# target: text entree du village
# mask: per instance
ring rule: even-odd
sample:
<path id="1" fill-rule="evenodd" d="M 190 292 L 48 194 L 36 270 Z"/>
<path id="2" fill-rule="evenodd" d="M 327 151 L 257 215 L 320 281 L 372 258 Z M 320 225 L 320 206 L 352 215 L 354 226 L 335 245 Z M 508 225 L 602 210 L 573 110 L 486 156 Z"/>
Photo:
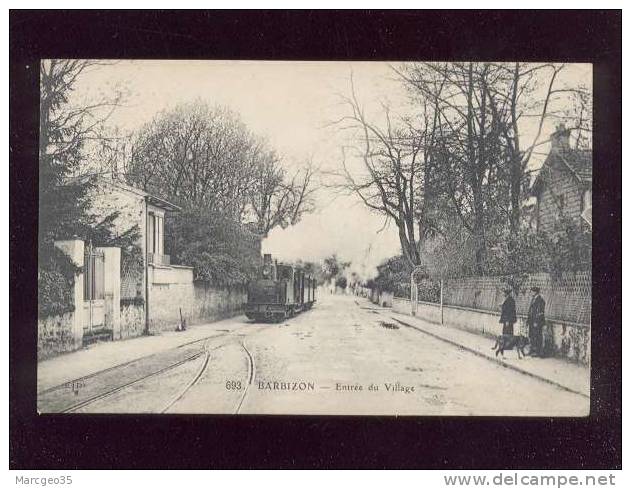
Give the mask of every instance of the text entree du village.
<path id="1" fill-rule="evenodd" d="M 374 392 L 384 391 L 388 392 L 409 394 L 415 391 L 415 387 L 411 385 L 404 385 L 397 381 L 396 382 L 371 383 L 366 385 L 355 383 L 350 384 L 340 383 L 335 383 L 334 386 L 319 386 L 320 389 L 328 389 L 340 392 L 357 392 L 361 391 Z M 303 381 L 258 381 L 258 389 L 269 391 L 314 391 L 316 388 L 315 382 Z"/>

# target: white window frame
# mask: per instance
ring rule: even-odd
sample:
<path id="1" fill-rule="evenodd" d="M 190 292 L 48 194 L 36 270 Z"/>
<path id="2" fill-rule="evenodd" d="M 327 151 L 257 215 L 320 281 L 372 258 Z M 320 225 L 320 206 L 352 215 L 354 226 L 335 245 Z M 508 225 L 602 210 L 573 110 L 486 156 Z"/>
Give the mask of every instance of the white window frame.
<path id="1" fill-rule="evenodd" d="M 147 233 L 148 241 L 147 245 L 148 249 L 148 253 L 155 253 L 155 248 L 156 244 L 155 239 L 155 232 L 156 222 L 155 217 L 156 217 L 154 212 L 148 212 Z"/>
<path id="2" fill-rule="evenodd" d="M 589 208 L 592 208 L 592 191 L 591 189 L 587 189 L 583 191 L 581 200 L 582 212 L 583 212 Z"/>

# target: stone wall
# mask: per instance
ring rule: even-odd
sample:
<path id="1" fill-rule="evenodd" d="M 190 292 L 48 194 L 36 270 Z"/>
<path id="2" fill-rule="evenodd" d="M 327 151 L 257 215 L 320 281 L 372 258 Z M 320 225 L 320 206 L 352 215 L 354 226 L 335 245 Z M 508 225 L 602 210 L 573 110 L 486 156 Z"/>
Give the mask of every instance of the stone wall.
<path id="1" fill-rule="evenodd" d="M 439 305 L 432 303 L 418 301 L 418 305 L 417 316 L 422 319 L 429 322 L 440 324 L 441 320 L 440 309 Z M 404 299 L 395 297 L 393 300 L 392 310 L 399 313 L 410 315 L 411 313 L 411 301 L 408 299 Z"/>
<path id="2" fill-rule="evenodd" d="M 561 357 L 579 363 L 589 365 L 591 354 L 591 329 L 589 325 L 585 325 L 554 320 L 547 320 L 544 335 L 545 350 L 547 355 Z M 501 334 L 502 326 L 499 322 L 499 313 L 456 306 L 443 306 L 443 322 L 445 326 L 458 328 L 491 337 Z M 416 317 L 437 324 L 441 324 L 441 313 L 439 304 L 419 302 Z M 393 302 L 393 311 L 405 314 L 411 314 L 411 305 L 408 299 L 395 298 Z M 518 316 L 518 321 L 514 327 L 515 334 L 529 335 L 525 316 Z"/>
<path id="3" fill-rule="evenodd" d="M 180 312 L 187 325 L 197 324 L 240 314 L 248 297 L 244 288 L 223 289 L 211 287 L 205 284 L 193 282 L 193 269 L 189 267 L 177 266 L 152 266 L 150 268 L 150 278 L 151 286 L 149 294 L 149 304 L 150 332 L 156 332 L 175 329 L 180 322 Z"/>
<path id="4" fill-rule="evenodd" d="M 149 283 L 151 284 L 149 292 L 149 329 L 151 333 L 173 328 L 180 323 L 180 308 L 185 319 L 191 317 L 194 300 L 193 268 L 184 267 L 149 265 Z"/>
<path id="5" fill-rule="evenodd" d="M 114 340 L 131 338 L 141 336 L 145 329 L 145 317 L 144 304 L 122 303 L 120 307 L 120 333 L 118 337 L 114 337 Z"/>
<path id="6" fill-rule="evenodd" d="M 54 355 L 78 349 L 82 346 L 84 317 L 83 312 L 83 288 L 84 280 L 83 273 L 75 274 L 71 298 L 73 311 L 59 316 L 38 317 L 38 361 Z M 80 240 L 61 240 L 55 242 L 55 246 L 67 254 L 75 265 L 83 267 L 84 257 L 84 242 Z"/>
<path id="7" fill-rule="evenodd" d="M 192 314 L 195 322 L 202 322 L 205 320 L 210 320 L 230 317 L 242 313 L 244 306 L 247 301 L 247 292 L 245 288 L 241 287 L 237 287 L 221 289 L 214 288 L 202 283 L 196 283 L 194 289 L 195 296 L 194 307 Z"/>
<path id="8" fill-rule="evenodd" d="M 38 356 L 39 360 L 61 353 L 76 350 L 82 347 L 86 339 L 85 330 L 89 334 L 91 326 L 100 333 L 109 331 L 113 340 L 121 336 L 120 327 L 120 249 L 115 247 L 99 247 L 95 249 L 103 254 L 103 298 L 92 301 L 84 301 L 84 272 L 77 273 L 74 278 L 72 301 L 73 311 L 60 316 L 44 317 L 38 318 Z M 83 240 L 61 240 L 54 244 L 70 257 L 74 264 L 80 267 L 84 267 L 84 254 L 85 248 Z"/>
<path id="9" fill-rule="evenodd" d="M 69 312 L 59 316 L 54 316 L 38 319 L 38 353 L 37 351 L 38 360 L 42 360 L 58 354 L 75 350 L 75 337 L 74 326 L 75 316 L 74 312 Z"/>
<path id="10" fill-rule="evenodd" d="M 152 284 L 149 296 L 149 313 L 150 323 L 149 328 L 151 333 L 170 329 L 174 329 L 176 325 L 180 323 L 180 309 L 183 317 L 187 319 L 187 323 L 191 323 L 190 319 L 192 314 L 194 299 L 194 290 L 192 282 L 188 284 Z"/>

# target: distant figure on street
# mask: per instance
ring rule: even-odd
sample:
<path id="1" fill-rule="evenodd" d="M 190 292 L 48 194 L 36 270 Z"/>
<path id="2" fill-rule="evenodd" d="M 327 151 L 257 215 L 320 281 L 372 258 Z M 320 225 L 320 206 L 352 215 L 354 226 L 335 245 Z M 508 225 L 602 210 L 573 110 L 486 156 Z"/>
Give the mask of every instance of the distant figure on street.
<path id="1" fill-rule="evenodd" d="M 501 316 L 499 321 L 503 326 L 502 335 L 513 335 L 513 327 L 516 321 L 516 309 L 515 302 L 512 296 L 512 289 L 505 289 L 504 291 L 505 299 L 501 307 Z"/>
<path id="2" fill-rule="evenodd" d="M 540 296 L 540 287 L 532 287 L 531 292 L 533 293 L 528 312 L 527 323 L 529 330 L 529 334 L 531 346 L 531 356 L 543 357 L 543 330 L 545 323 L 545 300 Z"/>

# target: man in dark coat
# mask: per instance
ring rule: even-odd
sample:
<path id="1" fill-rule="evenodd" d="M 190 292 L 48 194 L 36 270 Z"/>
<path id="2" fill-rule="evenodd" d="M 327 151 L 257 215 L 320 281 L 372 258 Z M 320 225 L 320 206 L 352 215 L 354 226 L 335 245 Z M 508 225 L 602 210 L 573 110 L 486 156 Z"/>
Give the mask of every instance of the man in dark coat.
<path id="1" fill-rule="evenodd" d="M 513 326 L 516 321 L 516 311 L 515 302 L 511 295 L 512 293 L 511 289 L 504 289 L 505 299 L 501 307 L 501 316 L 499 321 L 503 326 L 502 334 L 507 335 L 513 335 Z"/>
<path id="2" fill-rule="evenodd" d="M 531 346 L 531 356 L 543 356 L 543 330 L 545 323 L 545 302 L 540 293 L 540 289 L 537 287 L 532 287 L 531 290 L 533 294 L 528 312 L 527 323 L 529 330 L 529 334 Z"/>

